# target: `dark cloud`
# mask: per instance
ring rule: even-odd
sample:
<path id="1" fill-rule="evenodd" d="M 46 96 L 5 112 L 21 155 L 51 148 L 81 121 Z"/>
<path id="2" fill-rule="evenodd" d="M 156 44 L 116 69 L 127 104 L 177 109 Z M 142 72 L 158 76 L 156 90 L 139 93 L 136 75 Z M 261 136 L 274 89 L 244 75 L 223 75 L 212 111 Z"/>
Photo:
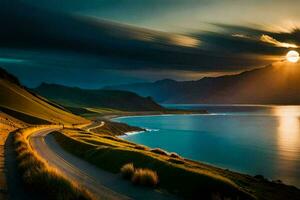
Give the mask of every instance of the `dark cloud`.
<path id="1" fill-rule="evenodd" d="M 168 71 L 179 74 L 172 76 L 176 78 L 180 75 L 179 71 L 188 71 L 189 77 L 192 72 L 227 72 L 238 71 L 268 64 L 272 61 L 264 57 L 270 55 L 279 56 L 284 55 L 287 49 L 261 40 L 261 35 L 267 35 L 279 42 L 300 44 L 300 30 L 295 30 L 290 33 L 275 33 L 242 26 L 219 24 L 211 24 L 221 29 L 219 32 L 205 31 L 186 34 L 161 32 L 98 19 L 67 12 L 62 9 L 47 9 L 47 7 L 24 3 L 26 1 L 12 0 L 2 0 L 0 4 L 0 24 L 2 28 L 0 34 L 0 48 L 5 49 L 0 52 L 0 57 L 8 57 L 12 59 L 28 60 L 27 67 L 36 70 L 37 66 L 53 72 L 56 76 L 55 81 L 63 77 L 63 73 L 56 74 L 54 70 L 67 72 L 73 69 L 78 70 L 85 69 L 86 73 L 95 70 L 114 70 L 104 73 L 108 79 L 119 70 L 123 81 L 142 80 L 136 77 L 132 78 L 132 70 L 136 69 L 143 70 L 142 75 L 146 71 L 164 70 L 165 75 Z M 23 72 L 18 62 L 18 67 L 14 67 L 15 71 Z M 80 74 L 73 73 L 76 81 Z M 125 69 L 131 70 L 126 76 Z M 19 49 L 14 51 L 7 51 L 7 49 Z M 25 52 L 20 53 L 20 49 Z"/>
<path id="2" fill-rule="evenodd" d="M 9 3 L 5 6 L 1 6 L 1 24 L 5 29 L 0 33 L 1 37 L 1 46 L 6 47 L 37 49 L 52 49 L 79 52 L 85 54 L 91 54 L 111 57 L 129 60 L 135 60 L 157 65 L 164 65 L 163 67 L 190 69 L 198 70 L 209 69 L 222 68 L 226 67 L 230 70 L 245 66 L 252 66 L 263 61 L 257 59 L 249 58 L 226 53 L 220 54 L 216 54 L 201 48 L 189 48 L 175 44 L 169 43 L 175 35 L 132 27 L 124 25 L 88 18 L 78 17 L 46 10 L 30 6 L 16 1 L 11 1 L 19 3 Z M 202 35 L 199 39 L 206 39 L 206 42 L 211 44 L 223 42 L 225 46 L 228 39 L 224 39 L 206 35 Z M 236 46 L 244 44 L 237 44 Z"/>

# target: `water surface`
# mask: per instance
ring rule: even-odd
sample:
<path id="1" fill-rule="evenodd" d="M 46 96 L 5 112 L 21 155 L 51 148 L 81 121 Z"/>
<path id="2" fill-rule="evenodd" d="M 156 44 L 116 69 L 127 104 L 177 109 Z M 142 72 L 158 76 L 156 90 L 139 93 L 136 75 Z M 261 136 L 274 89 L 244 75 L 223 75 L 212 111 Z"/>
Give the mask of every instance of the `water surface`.
<path id="1" fill-rule="evenodd" d="M 206 115 L 179 115 L 145 116 L 119 118 L 115 120 L 133 125 L 155 130 L 134 135 L 126 136 L 126 140 L 149 146 L 162 148 L 179 154 L 185 157 L 222 167 L 253 175 L 260 174 L 275 180 L 279 179 L 288 184 L 292 184 L 300 187 L 300 106 L 237 106 L 229 105 L 225 106 L 211 105 L 166 105 L 170 107 L 196 109 L 204 109 L 208 110 L 210 114 Z"/>

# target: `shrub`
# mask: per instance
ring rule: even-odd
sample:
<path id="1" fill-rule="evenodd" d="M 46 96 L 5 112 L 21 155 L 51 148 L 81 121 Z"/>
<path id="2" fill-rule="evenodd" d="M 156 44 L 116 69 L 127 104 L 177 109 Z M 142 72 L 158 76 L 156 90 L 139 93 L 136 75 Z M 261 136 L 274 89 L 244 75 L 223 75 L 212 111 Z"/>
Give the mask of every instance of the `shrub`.
<path id="1" fill-rule="evenodd" d="M 181 158 L 177 153 L 173 152 L 171 154 L 170 152 L 170 157 L 173 158 Z"/>
<path id="2" fill-rule="evenodd" d="M 136 169 L 133 175 L 132 179 L 131 179 L 134 184 L 137 184 L 145 186 L 149 186 L 153 187 L 157 185 L 158 183 L 158 176 L 156 172 L 152 170 L 148 169 L 144 169 L 140 168 L 138 169 Z"/>
<path id="3" fill-rule="evenodd" d="M 169 159 L 168 160 L 168 161 L 176 164 L 183 164 L 186 162 L 182 161 L 184 160 L 171 158 Z"/>
<path id="4" fill-rule="evenodd" d="M 147 150 L 147 147 L 142 145 L 135 145 L 135 147 L 133 148 L 140 150 Z"/>
<path id="5" fill-rule="evenodd" d="M 150 151 L 157 154 L 164 155 L 168 156 L 168 153 L 165 151 L 159 148 L 154 148 L 156 149 L 151 149 Z"/>
<path id="6" fill-rule="evenodd" d="M 254 178 L 256 178 L 256 179 L 265 181 L 267 179 L 262 175 L 255 175 Z"/>
<path id="7" fill-rule="evenodd" d="M 134 173 L 135 169 L 134 170 L 134 165 L 132 163 L 128 163 L 128 164 L 123 165 L 120 171 L 121 171 L 122 177 L 126 179 L 131 179 Z"/>

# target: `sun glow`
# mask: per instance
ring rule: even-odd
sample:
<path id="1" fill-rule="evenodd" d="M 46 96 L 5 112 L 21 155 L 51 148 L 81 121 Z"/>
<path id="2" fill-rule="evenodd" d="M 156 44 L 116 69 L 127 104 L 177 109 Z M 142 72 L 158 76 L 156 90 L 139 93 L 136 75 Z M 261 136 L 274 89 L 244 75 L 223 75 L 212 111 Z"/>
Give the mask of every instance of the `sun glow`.
<path id="1" fill-rule="evenodd" d="M 174 44 L 179 46 L 190 47 L 197 47 L 200 43 L 201 42 L 197 39 L 189 36 L 181 35 L 172 35 L 174 36 L 170 37 L 170 42 Z"/>
<path id="2" fill-rule="evenodd" d="M 299 53 L 296 51 L 292 50 L 288 52 L 286 56 L 287 61 L 294 63 L 298 62 L 299 58 Z"/>

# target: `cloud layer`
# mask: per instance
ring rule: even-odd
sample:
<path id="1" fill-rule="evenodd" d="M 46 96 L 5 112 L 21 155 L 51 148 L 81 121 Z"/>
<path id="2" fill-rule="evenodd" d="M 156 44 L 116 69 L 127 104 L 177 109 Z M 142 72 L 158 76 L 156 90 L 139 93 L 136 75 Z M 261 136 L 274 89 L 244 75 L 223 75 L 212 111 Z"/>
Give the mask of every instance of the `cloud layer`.
<path id="1" fill-rule="evenodd" d="M 38 66 L 48 71 L 59 69 L 66 72 L 72 69 L 76 70 L 97 71 L 108 74 L 107 77 L 119 75 L 122 82 L 133 81 L 153 80 L 164 76 L 157 76 L 157 71 L 162 70 L 167 78 L 185 79 L 188 77 L 196 79 L 208 74 L 227 74 L 262 66 L 281 60 L 289 49 L 297 49 L 300 42 L 300 29 L 292 29 L 287 32 L 270 31 L 266 26 L 242 26 L 238 24 L 214 23 L 205 23 L 204 27 L 211 27 L 206 30 L 195 28 L 185 32 L 170 32 L 154 30 L 146 22 L 144 28 L 101 19 L 93 15 L 89 5 L 80 0 L 73 4 L 69 1 L 62 2 L 60 9 L 58 2 L 54 1 L 50 10 L 49 1 L 39 1 L 29 0 L 30 4 L 15 0 L 5 0 L 0 2 L 0 24 L 2 28 L 0 34 L 0 64 L 7 65 L 6 59 L 23 60 L 27 62 L 27 67 L 33 70 Z M 205 6 L 207 11 L 217 9 L 218 1 L 190 1 L 189 5 L 182 1 L 176 0 L 172 7 L 168 1 L 163 2 L 156 15 L 172 13 L 180 17 L 180 13 L 173 10 L 179 8 Z M 114 10 L 112 2 L 91 1 L 100 9 Z M 122 3 L 127 5 L 126 10 L 141 8 L 146 5 L 151 6 L 147 0 L 143 5 L 137 2 L 129 4 L 126 0 Z M 22 71 L 18 63 L 14 66 L 9 63 L 11 69 L 17 73 Z M 167 19 L 161 18 L 162 23 L 167 23 Z M 148 71 L 149 78 L 142 78 L 141 74 L 145 77 Z M 115 7 L 120 5 L 115 1 Z M 109 80 L 106 84 L 113 84 Z M 256 9 L 261 10 L 260 5 Z M 173 76 L 167 76 L 168 72 Z M 132 72 L 137 69 L 137 73 Z"/>

